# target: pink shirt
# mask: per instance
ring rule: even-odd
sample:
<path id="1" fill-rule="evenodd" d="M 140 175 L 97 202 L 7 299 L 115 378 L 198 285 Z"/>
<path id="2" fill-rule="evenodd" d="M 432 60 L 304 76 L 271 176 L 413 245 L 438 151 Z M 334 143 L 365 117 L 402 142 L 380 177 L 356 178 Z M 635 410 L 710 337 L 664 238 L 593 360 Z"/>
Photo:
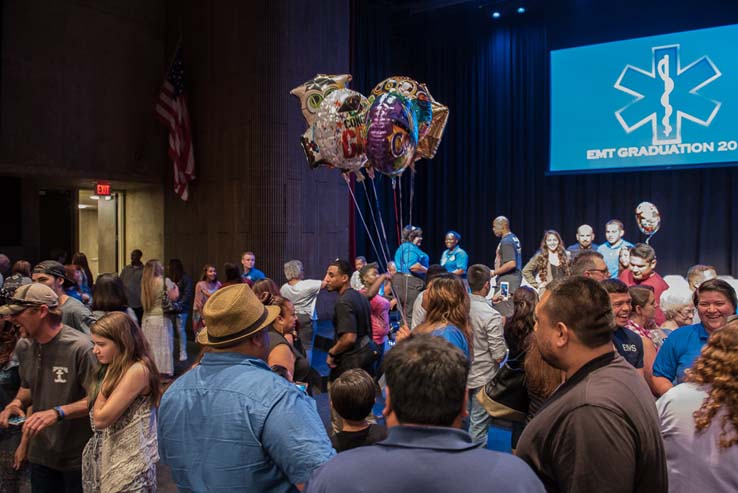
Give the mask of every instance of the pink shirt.
<path id="1" fill-rule="evenodd" d="M 370 301 L 372 332 L 373 341 L 377 344 L 384 344 L 390 329 L 389 322 L 390 301 L 377 293 Z M 365 289 L 360 292 L 365 292 Z"/>

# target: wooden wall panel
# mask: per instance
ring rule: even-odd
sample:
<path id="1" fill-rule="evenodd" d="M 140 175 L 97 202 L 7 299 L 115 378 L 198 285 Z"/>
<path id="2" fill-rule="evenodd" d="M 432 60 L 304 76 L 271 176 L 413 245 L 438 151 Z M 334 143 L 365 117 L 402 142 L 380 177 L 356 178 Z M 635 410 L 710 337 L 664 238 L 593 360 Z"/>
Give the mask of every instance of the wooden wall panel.
<path id="1" fill-rule="evenodd" d="M 322 277 L 330 259 L 348 254 L 348 198 L 345 185 L 336 170 L 309 170 L 298 140 L 306 126 L 295 98 L 289 95 L 290 89 L 319 73 L 345 73 L 349 68 L 349 0 L 322 1 L 319 9 L 309 2 L 281 0 L 274 2 L 170 2 L 167 10 L 170 21 L 169 43 L 171 50 L 182 32 L 186 75 L 194 127 L 198 179 L 192 186 L 190 202 L 184 203 L 171 193 L 169 177 L 166 194 L 166 256 L 183 258 L 186 268 L 197 275 L 204 262 L 215 263 L 221 271 L 224 262 L 239 262 L 242 250 L 253 250 L 257 257 L 257 266 L 281 285 L 283 281 L 282 264 L 292 258 L 302 259 L 309 277 Z"/>

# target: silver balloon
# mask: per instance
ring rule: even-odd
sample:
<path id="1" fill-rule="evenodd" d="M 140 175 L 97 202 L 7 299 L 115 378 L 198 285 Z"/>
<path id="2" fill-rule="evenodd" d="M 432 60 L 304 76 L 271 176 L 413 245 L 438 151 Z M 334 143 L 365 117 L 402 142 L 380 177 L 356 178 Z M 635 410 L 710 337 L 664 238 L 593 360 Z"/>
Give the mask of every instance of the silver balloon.
<path id="1" fill-rule="evenodd" d="M 635 213 L 636 221 L 641 232 L 650 236 L 654 234 L 659 230 L 661 223 L 661 216 L 657 207 L 653 204 L 649 202 L 641 202 L 637 207 Z"/>
<path id="2" fill-rule="evenodd" d="M 348 89 L 338 89 L 326 96 L 316 114 L 314 125 L 314 132 L 315 140 L 320 150 L 321 158 L 331 165 L 346 171 L 356 171 L 362 168 L 366 162 L 365 147 L 365 114 L 368 107 L 367 98 L 355 91 Z"/>

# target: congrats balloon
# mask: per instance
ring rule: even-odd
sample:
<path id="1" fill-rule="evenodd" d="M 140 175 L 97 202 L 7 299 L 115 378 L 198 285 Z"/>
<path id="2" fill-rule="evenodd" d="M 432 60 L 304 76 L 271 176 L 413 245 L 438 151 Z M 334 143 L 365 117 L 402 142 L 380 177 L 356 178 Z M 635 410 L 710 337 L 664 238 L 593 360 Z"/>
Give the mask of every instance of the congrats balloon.
<path id="1" fill-rule="evenodd" d="M 367 132 L 366 143 L 366 155 L 372 167 L 389 176 L 399 176 L 407 166 L 413 162 L 418 139 L 418 127 L 415 112 L 410 101 L 404 96 L 395 92 L 388 92 L 377 97 L 370 107 L 366 123 Z"/>
<path id="2" fill-rule="evenodd" d="M 322 157 L 327 163 L 343 170 L 355 171 L 363 167 L 366 161 L 364 145 L 365 121 L 365 113 L 368 107 L 368 100 L 358 92 L 347 89 L 338 89 L 328 95 L 323 101 L 316 115 L 314 127 L 314 136 Z"/>
<path id="3" fill-rule="evenodd" d="M 352 78 L 349 74 L 334 75 L 322 74 L 317 74 L 314 78 L 291 90 L 290 94 L 296 96 L 300 101 L 302 113 L 308 125 L 313 125 L 316 114 L 322 102 L 326 96 L 335 90 L 345 88 Z"/>
<path id="4" fill-rule="evenodd" d="M 655 205 L 649 202 L 641 202 L 636 208 L 635 213 L 636 221 L 641 232 L 650 236 L 654 234 L 659 230 L 661 221 L 660 213 Z"/>

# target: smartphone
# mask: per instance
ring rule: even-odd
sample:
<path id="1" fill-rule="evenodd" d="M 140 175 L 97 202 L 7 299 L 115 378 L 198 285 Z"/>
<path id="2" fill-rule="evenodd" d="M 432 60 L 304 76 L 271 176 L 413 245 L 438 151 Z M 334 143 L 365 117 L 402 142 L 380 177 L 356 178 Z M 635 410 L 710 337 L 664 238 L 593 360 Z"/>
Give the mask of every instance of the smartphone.
<path id="1" fill-rule="evenodd" d="M 14 426 L 20 425 L 25 422 L 26 418 L 22 416 L 13 416 L 9 418 L 8 423 L 11 425 L 16 425 Z"/>
<path id="2" fill-rule="evenodd" d="M 505 281 L 504 281 L 500 283 L 500 293 L 506 300 L 509 296 L 509 282 Z"/>
<path id="3" fill-rule="evenodd" d="M 307 392 L 308 384 L 304 382 L 295 382 L 295 386 L 303 392 L 307 394 Z"/>

